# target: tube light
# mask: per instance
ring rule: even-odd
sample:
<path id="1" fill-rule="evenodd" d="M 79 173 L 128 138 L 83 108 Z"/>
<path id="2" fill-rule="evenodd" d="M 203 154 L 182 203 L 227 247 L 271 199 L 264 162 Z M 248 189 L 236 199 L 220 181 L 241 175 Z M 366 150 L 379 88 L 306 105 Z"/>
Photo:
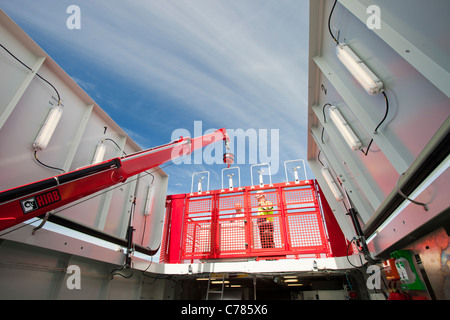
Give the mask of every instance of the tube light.
<path id="1" fill-rule="evenodd" d="M 305 284 L 300 283 L 297 283 L 293 284 L 289 284 L 286 286 L 302 286 Z"/>
<path id="2" fill-rule="evenodd" d="M 325 168 L 322 168 L 321 172 L 327 183 L 332 192 L 335 197 L 336 201 L 341 201 L 343 200 L 343 196 L 340 190 L 337 186 L 328 169 L 329 168 L 323 167 Z"/>
<path id="3" fill-rule="evenodd" d="M 62 106 L 57 105 L 52 108 L 49 113 L 38 135 L 33 144 L 34 150 L 42 150 L 46 149 L 49 142 L 59 122 L 63 112 Z"/>
<path id="4" fill-rule="evenodd" d="M 336 50 L 337 56 L 339 59 L 349 71 L 365 90 L 369 95 L 374 95 L 379 93 L 383 91 L 383 83 L 367 66 L 345 43 L 337 44 Z"/>
<path id="5" fill-rule="evenodd" d="M 297 282 L 300 280 L 296 279 L 287 279 L 283 281 L 286 283 Z"/>
<path id="6" fill-rule="evenodd" d="M 146 201 L 144 212 L 144 215 L 147 216 L 150 214 L 151 207 L 152 201 L 151 202 L 152 185 L 151 185 L 148 187 Z"/>
<path id="7" fill-rule="evenodd" d="M 94 157 L 92 161 L 92 164 L 95 164 L 103 161 L 106 150 L 106 147 L 103 141 L 98 144 L 95 152 Z"/>
<path id="8" fill-rule="evenodd" d="M 362 144 L 345 119 L 339 111 L 335 106 L 331 106 L 330 111 L 330 117 L 352 150 L 359 150 L 362 148 Z"/>

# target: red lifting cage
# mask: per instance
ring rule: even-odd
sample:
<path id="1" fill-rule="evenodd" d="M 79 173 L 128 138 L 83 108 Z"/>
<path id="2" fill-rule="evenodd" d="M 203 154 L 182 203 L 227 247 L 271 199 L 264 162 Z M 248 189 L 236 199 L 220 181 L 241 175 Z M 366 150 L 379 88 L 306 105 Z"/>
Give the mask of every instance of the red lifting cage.
<path id="1" fill-rule="evenodd" d="M 347 254 L 347 242 L 315 180 L 308 180 L 297 183 L 279 183 L 267 188 L 253 187 L 236 188 L 231 191 L 217 190 L 200 193 L 167 196 L 166 213 L 160 260 L 166 263 L 179 263 L 210 259 L 239 258 L 277 259 L 282 258 L 321 257 L 342 256 Z M 256 196 L 262 190 L 267 200 L 273 203 L 273 215 L 258 215 L 258 203 Z"/>

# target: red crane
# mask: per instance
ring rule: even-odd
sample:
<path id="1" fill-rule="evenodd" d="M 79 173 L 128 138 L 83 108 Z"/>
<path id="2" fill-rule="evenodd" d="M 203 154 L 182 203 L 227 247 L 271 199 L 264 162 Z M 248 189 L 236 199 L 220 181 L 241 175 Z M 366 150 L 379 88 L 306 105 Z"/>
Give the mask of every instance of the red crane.
<path id="1" fill-rule="evenodd" d="M 220 129 L 210 134 L 194 138 L 185 137 L 167 144 L 142 151 L 119 158 L 115 158 L 42 180 L 0 192 L 0 231 L 6 229 L 82 198 L 127 180 L 128 178 L 172 160 L 190 154 L 195 150 L 216 142 L 223 140 L 228 149 L 229 138 L 225 129 Z M 226 161 L 229 165 L 229 156 Z"/>

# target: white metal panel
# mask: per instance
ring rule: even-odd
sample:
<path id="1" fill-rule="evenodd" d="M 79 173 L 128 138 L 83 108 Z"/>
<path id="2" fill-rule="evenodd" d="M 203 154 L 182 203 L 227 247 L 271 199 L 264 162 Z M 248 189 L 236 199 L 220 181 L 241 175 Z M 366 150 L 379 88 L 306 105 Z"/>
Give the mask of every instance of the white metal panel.
<path id="1" fill-rule="evenodd" d="M 389 102 L 389 114 L 375 135 L 374 130 L 383 117 L 386 107 L 383 95 L 369 96 L 337 58 L 334 41 L 329 34 L 328 19 L 335 0 L 310 1 L 310 24 L 308 122 L 308 160 L 342 229 L 347 230 L 345 215 L 346 211 L 342 203 L 332 200 L 328 187 L 320 177 L 321 164 L 317 158 L 320 150 L 320 161 L 332 167 L 333 171 L 342 181 L 346 189 L 352 191 L 351 197 L 364 225 L 393 192 L 399 175 L 408 170 L 450 115 L 449 82 L 449 64 L 450 50 L 447 39 L 447 32 L 450 26 L 448 19 L 442 18 L 450 9 L 450 2 L 436 0 L 427 2 L 402 0 L 394 1 L 338 0 L 330 22 L 330 29 L 340 42 L 346 42 L 383 82 Z M 342 138 L 332 127 L 327 113 L 327 122 L 324 121 L 321 108 L 327 103 L 337 106 L 366 147 L 373 137 L 373 143 L 366 157 L 362 152 L 351 151 L 342 144 Z M 367 12 L 369 5 L 376 5 L 380 7 L 381 29 L 370 30 L 365 23 L 372 12 Z M 412 231 L 412 224 L 405 223 L 403 236 Z M 400 238 L 391 236 L 390 244 Z M 323 142 L 320 133 L 325 126 Z M 385 244 L 374 249 L 387 248 Z"/>
<path id="2" fill-rule="evenodd" d="M 0 171 L 2 177 L 0 181 L 0 190 L 4 190 L 60 174 L 61 171 L 47 168 L 39 164 L 34 158 L 34 150 L 32 145 L 51 107 L 57 103 L 57 94 L 52 87 L 34 74 L 35 71 L 53 85 L 60 95 L 63 114 L 47 148 L 37 152 L 38 159 L 48 165 L 66 170 L 72 170 L 91 164 L 97 146 L 103 139 L 106 146 L 105 160 L 142 150 L 92 99 L 30 38 L 2 11 L 0 11 L 0 43 L 34 71 L 31 72 L 0 47 Z M 151 195 L 153 203 L 150 214 L 145 218 L 142 213 L 136 214 L 133 223 L 139 234 L 134 237 L 146 247 L 150 243 L 155 250 L 160 243 L 167 185 L 167 176 L 163 170 L 154 168 L 153 178 L 147 174 L 140 175 L 142 182 L 138 183 L 138 176 L 129 178 L 126 182 L 110 191 L 106 190 L 56 210 L 54 213 L 107 232 L 120 237 L 124 237 L 128 223 L 134 195 L 136 195 L 136 208 L 142 208 L 146 200 L 148 187 L 151 183 L 154 190 Z"/>
<path id="3" fill-rule="evenodd" d="M 116 275 L 112 277 L 116 272 L 117 265 L 104 262 L 103 257 L 99 260 L 94 260 L 95 257 L 87 258 L 61 250 L 55 250 L 36 247 L 34 243 L 30 245 L 7 240 L 0 243 L 0 269 L 1 273 L 0 290 L 0 299 L 5 300 L 44 300 L 48 299 L 55 300 L 85 300 L 150 299 L 167 299 L 173 296 L 173 288 L 164 288 L 165 280 L 157 281 L 156 286 L 152 280 L 146 282 L 141 272 L 135 272 L 131 275 L 131 270 L 121 270 L 121 274 L 127 276 L 127 278 Z M 83 246 L 83 250 L 89 251 L 95 256 L 91 243 L 83 243 L 75 239 L 61 238 L 61 245 L 66 247 Z M 74 276 L 78 277 L 77 282 L 80 287 L 73 288 Z M 77 275 L 68 267 L 77 267 Z M 45 236 L 43 230 L 39 234 Z M 118 258 L 120 253 L 114 252 Z M 149 297 L 148 293 L 153 293 Z"/>
<path id="4" fill-rule="evenodd" d="M 431 175 L 428 181 L 425 181 L 411 197 L 414 200 L 428 205 L 428 211 L 425 211 L 424 207 L 413 203 L 407 200 L 382 224 L 368 240 L 369 248 L 374 252 L 382 252 L 386 250 L 395 243 L 405 237 L 412 231 L 419 229 L 424 224 L 437 216 L 442 212 L 449 209 L 448 190 L 450 190 L 450 156 L 448 156 L 446 161 Z"/>
<path id="5" fill-rule="evenodd" d="M 350 269 L 354 268 L 353 265 L 359 266 L 361 264 L 359 255 L 352 255 L 348 257 L 324 258 L 285 259 L 274 261 L 266 261 L 228 262 L 195 263 L 189 264 L 167 264 L 153 263 L 149 265 L 148 261 L 136 259 L 135 264 L 135 268 L 141 270 L 146 270 L 151 273 L 181 275 L 186 274 L 219 273 L 229 272 L 232 273 L 272 273 L 295 272 L 317 272 L 317 273 L 329 271 L 329 272 Z"/>
<path id="6" fill-rule="evenodd" d="M 437 88 L 419 71 L 401 56 L 372 30 L 368 29 L 365 23 L 370 14 L 365 14 L 366 19 L 362 21 L 338 2 L 331 20 L 331 29 L 340 31 L 340 41 L 346 41 L 370 67 L 385 84 L 385 89 L 390 101 L 391 112 L 380 130 L 396 148 L 404 148 L 401 152 L 409 164 L 413 161 L 440 126 L 449 114 L 450 99 Z M 338 78 L 346 84 L 353 95 L 372 121 L 365 124 L 367 132 L 371 134 L 377 123 L 382 119 L 384 112 L 384 103 L 382 95 L 370 96 L 362 89 L 345 68 L 338 60 L 335 53 L 335 44 L 328 33 L 327 22 L 333 1 L 326 1 L 327 6 L 323 13 L 323 27 L 319 42 L 322 41 L 322 51 L 320 55 L 337 74 Z M 403 7 L 403 12 L 387 22 L 397 25 L 404 24 L 402 30 L 416 30 L 418 22 L 412 18 L 418 15 L 424 4 L 417 6 L 412 6 L 409 0 L 400 0 L 395 2 L 373 1 L 369 4 L 379 4 L 381 11 L 381 20 L 391 19 L 390 11 Z M 433 51 L 432 47 L 442 46 L 442 37 L 441 22 L 436 19 L 429 19 L 432 15 L 440 16 L 440 12 L 450 10 L 450 3 L 443 1 L 431 1 L 426 5 L 427 15 L 422 17 L 420 25 L 427 25 L 427 44 L 434 43 L 434 46 L 421 44 L 428 51 Z M 361 5 L 356 1 L 344 1 L 352 8 Z M 446 48 L 447 60 L 450 53 L 450 48 Z M 409 31 L 407 36 L 412 36 Z"/>
<path id="7" fill-rule="evenodd" d="M 420 0 L 411 0 L 407 1 L 397 1 L 387 4 L 382 1 L 376 1 L 375 4 L 379 6 L 380 10 L 383 14 L 383 18 L 379 29 L 372 30 L 396 51 L 400 55 L 420 72 L 432 83 L 450 98 L 450 63 L 448 57 L 449 50 L 448 41 L 448 23 L 447 18 L 448 8 L 444 7 L 449 4 L 441 0 L 434 0 L 425 2 Z M 367 18 L 367 10 L 368 6 L 373 5 L 374 1 L 362 0 L 356 1 L 350 0 L 341 0 L 340 2 L 345 6 L 356 16 L 361 20 L 365 22 Z"/>

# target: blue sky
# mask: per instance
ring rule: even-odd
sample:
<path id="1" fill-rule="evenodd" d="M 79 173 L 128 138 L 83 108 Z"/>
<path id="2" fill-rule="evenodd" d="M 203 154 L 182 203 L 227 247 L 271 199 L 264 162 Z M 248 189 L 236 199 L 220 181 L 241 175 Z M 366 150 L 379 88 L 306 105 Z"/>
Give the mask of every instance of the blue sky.
<path id="1" fill-rule="evenodd" d="M 238 129 L 275 129 L 279 130 L 279 168 L 271 168 L 278 173 L 271 178 L 273 182 L 285 181 L 284 161 L 301 158 L 306 160 L 307 114 L 308 0 L 131 0 L 127 1 L 107 0 L 69 0 L 0 0 L 0 7 L 42 47 L 143 149 L 169 142 L 175 129 L 185 129 L 194 134 L 194 121 L 202 121 L 203 130 L 215 128 Z M 198 164 L 171 165 L 164 169 L 169 175 L 169 194 L 190 192 L 192 173 L 202 171 L 211 171 L 210 189 L 221 188 L 221 171 L 226 165 L 208 165 Z M 70 15 L 66 13 L 67 6 L 79 5 L 81 12 L 81 29 L 69 30 L 65 25 Z M 241 185 L 250 185 L 250 164 L 241 164 Z M 312 177 L 309 167 L 307 176 Z"/>

